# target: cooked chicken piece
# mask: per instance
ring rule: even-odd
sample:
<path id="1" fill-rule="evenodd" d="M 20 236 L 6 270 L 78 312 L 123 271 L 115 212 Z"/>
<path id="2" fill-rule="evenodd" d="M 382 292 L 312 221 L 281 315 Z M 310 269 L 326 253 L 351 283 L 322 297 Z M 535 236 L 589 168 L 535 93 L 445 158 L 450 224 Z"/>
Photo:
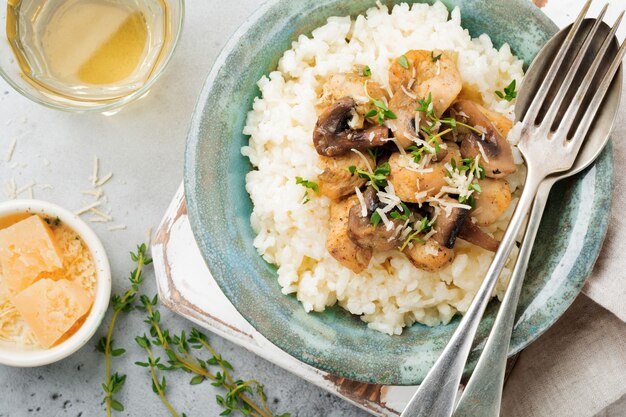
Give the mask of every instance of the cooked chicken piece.
<path id="1" fill-rule="evenodd" d="M 447 150 L 446 154 L 442 161 L 428 164 L 426 172 L 416 172 L 415 168 L 415 164 L 410 154 L 402 155 L 399 153 L 392 154 L 389 160 L 391 171 L 388 177 L 388 181 L 393 184 L 396 194 L 402 201 L 412 203 L 422 203 L 429 197 L 436 195 L 447 183 L 445 179 L 447 171 L 445 165 L 453 158 L 460 160 L 460 154 L 458 146 L 451 142 L 446 142 Z"/>
<path id="2" fill-rule="evenodd" d="M 415 93 L 418 99 L 426 99 L 431 93 L 433 106 L 437 117 L 441 116 L 456 99 L 462 88 L 462 79 L 455 63 L 446 53 L 439 50 L 432 51 L 420 50 L 412 50 L 405 53 L 407 68 L 402 65 L 402 56 L 394 60 L 390 67 L 389 74 L 389 83 L 394 94 L 402 89 L 402 86 L 409 91 Z"/>
<path id="3" fill-rule="evenodd" d="M 355 166 L 360 169 L 367 171 L 368 167 L 362 157 L 354 152 L 349 152 L 348 154 L 336 157 L 331 157 L 319 156 L 318 161 L 318 165 L 323 171 L 318 177 L 319 190 L 321 194 L 331 199 L 335 200 L 355 193 L 355 187 L 362 187 L 368 180 L 360 178 L 357 174 L 353 175 L 348 171 L 348 167 Z M 365 152 L 364 156 L 372 167 L 374 162 L 370 155 Z"/>
<path id="4" fill-rule="evenodd" d="M 329 253 L 341 264 L 356 273 L 359 273 L 367 267 L 372 256 L 372 249 L 359 246 L 351 240 L 348 234 L 348 227 L 349 213 L 352 206 L 359 203 L 356 195 L 343 200 L 332 202 L 330 206 L 330 218 L 329 220 L 330 230 L 326 240 L 326 247 Z"/>
<path id="5" fill-rule="evenodd" d="M 474 194 L 475 198 L 475 206 L 470 212 L 470 217 L 474 220 L 474 224 L 481 226 L 486 226 L 494 223 L 508 207 L 511 202 L 512 197 L 509 185 L 505 179 L 496 179 L 486 178 L 477 182 L 481 186 L 482 192 Z"/>
<path id="6" fill-rule="evenodd" d="M 404 250 L 403 252 L 415 267 L 431 272 L 435 272 L 448 266 L 454 259 L 455 254 L 454 250 L 441 245 L 432 238 L 424 242 L 415 241 Z"/>

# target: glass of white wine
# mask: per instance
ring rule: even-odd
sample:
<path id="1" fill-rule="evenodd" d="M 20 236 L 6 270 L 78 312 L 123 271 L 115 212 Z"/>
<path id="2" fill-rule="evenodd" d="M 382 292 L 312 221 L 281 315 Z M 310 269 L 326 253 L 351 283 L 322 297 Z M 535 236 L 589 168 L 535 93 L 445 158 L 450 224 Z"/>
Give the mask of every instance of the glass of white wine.
<path id="1" fill-rule="evenodd" d="M 126 104 L 145 95 L 169 63 L 181 33 L 184 13 L 184 0 L 8 0 L 6 10 L 0 10 L 0 75 L 20 93 L 34 101 L 56 109 L 82 112 L 91 111 L 113 113 Z M 6 30 L 6 36 L 1 36 L 2 27 Z"/>

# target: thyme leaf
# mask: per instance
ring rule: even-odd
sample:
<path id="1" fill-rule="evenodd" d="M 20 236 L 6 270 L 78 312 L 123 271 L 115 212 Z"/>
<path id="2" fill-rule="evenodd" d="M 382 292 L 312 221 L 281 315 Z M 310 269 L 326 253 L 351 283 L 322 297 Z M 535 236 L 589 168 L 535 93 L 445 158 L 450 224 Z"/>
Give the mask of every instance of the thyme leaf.
<path id="1" fill-rule="evenodd" d="M 372 186 L 376 191 L 380 191 L 380 188 L 383 188 L 387 186 L 387 177 L 390 173 L 390 166 L 388 162 L 386 162 L 375 168 L 373 174 L 354 165 L 347 167 L 347 169 L 352 175 L 356 175 L 361 178 L 369 180 Z"/>
<path id="2" fill-rule="evenodd" d="M 503 89 L 503 91 L 495 91 L 495 94 L 500 98 L 510 102 L 511 101 L 517 97 L 516 86 L 516 81 L 514 78 L 508 86 Z"/>
<path id="3" fill-rule="evenodd" d="M 302 177 L 296 176 L 296 184 L 301 185 L 306 188 L 312 190 L 316 193 L 318 193 L 319 188 L 317 183 L 315 182 L 304 179 Z M 307 204 L 310 200 L 309 193 L 310 192 L 306 191 L 302 199 L 302 204 Z"/>
<path id="4" fill-rule="evenodd" d="M 116 349 L 112 346 L 114 341 L 112 337 L 116 322 L 120 313 L 126 313 L 132 310 L 135 302 L 137 292 L 143 281 L 143 268 L 151 263 L 152 259 L 147 254 L 147 248 L 145 244 L 137 245 L 137 253 L 130 252 L 130 258 L 136 263 L 136 267 L 131 273 L 129 279 L 131 286 L 122 296 L 118 295 L 112 295 L 113 313 L 108 329 L 107 334 L 100 339 L 97 344 L 96 349 L 105 355 L 105 381 L 102 385 L 105 396 L 102 403 L 106 403 L 107 416 L 110 417 L 112 410 L 120 412 L 124 410 L 124 405 L 114 397 L 122 388 L 126 380 L 126 375 L 117 373 L 111 374 L 111 357 L 118 357 L 125 353 L 125 349 L 120 348 Z"/>
<path id="5" fill-rule="evenodd" d="M 403 55 L 399 57 L 397 61 L 399 65 L 405 69 L 409 69 L 409 65 L 407 57 L 404 55 Z"/>

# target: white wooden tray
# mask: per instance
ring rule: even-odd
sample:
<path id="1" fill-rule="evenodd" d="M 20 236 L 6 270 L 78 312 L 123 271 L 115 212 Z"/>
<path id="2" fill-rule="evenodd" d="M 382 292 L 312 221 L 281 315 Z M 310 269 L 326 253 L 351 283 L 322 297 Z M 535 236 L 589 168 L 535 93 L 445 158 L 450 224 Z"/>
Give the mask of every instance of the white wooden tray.
<path id="1" fill-rule="evenodd" d="M 397 416 L 416 390 L 416 386 L 386 386 L 362 383 L 345 379 L 319 370 L 302 362 L 283 351 L 270 342 L 254 329 L 238 312 L 222 292 L 213 278 L 203 259 L 195 241 L 188 219 L 182 184 L 168 209 L 162 222 L 157 231 L 151 248 L 160 300 L 166 307 L 212 332 L 249 350 L 254 353 L 377 416 Z"/>
<path id="2" fill-rule="evenodd" d="M 161 301 L 166 307 L 206 329 L 246 349 L 363 409 L 376 416 L 398 416 L 417 388 L 417 386 L 397 386 L 368 384 L 350 380 L 321 371 L 298 360 L 274 345 L 253 328 L 238 312 L 222 292 L 212 276 L 202 257 L 192 232 L 188 219 L 182 184 L 170 205 L 157 231 L 151 248 L 159 296 Z M 507 374 L 514 362 L 510 361 Z"/>

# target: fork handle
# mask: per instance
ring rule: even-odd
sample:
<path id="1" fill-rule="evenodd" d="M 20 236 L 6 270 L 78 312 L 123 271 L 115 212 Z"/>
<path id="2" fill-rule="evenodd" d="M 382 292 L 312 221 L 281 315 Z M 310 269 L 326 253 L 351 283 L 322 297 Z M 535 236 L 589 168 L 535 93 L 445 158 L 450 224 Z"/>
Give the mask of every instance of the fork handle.
<path id="1" fill-rule="evenodd" d="M 522 246 L 506 292 L 497 314 L 493 327 L 476 366 L 454 412 L 454 417 L 499 417 L 503 386 L 510 341 L 520 294 L 528 263 L 540 223 L 550 191 L 556 180 L 552 178 L 548 178 L 541 183 L 535 198 Z"/>
<path id="2" fill-rule="evenodd" d="M 528 164 L 528 172 L 523 192 L 485 278 L 471 304 L 452 337 L 403 412 L 401 417 L 450 417 L 453 411 L 458 388 L 471 347 L 474 338 L 484 311 L 489 301 L 498 278 L 507 260 L 533 201 L 539 185 L 546 176 L 537 173 Z"/>

